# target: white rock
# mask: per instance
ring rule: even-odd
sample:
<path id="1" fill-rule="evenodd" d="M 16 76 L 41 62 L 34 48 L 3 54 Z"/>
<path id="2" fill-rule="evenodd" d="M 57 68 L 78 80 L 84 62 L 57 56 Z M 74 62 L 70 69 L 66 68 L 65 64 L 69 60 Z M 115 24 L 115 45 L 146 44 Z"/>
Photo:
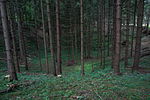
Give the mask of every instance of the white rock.
<path id="1" fill-rule="evenodd" d="M 62 77 L 62 75 L 57 75 L 57 77 Z"/>
<path id="2" fill-rule="evenodd" d="M 10 75 L 6 75 L 5 78 L 10 78 Z"/>

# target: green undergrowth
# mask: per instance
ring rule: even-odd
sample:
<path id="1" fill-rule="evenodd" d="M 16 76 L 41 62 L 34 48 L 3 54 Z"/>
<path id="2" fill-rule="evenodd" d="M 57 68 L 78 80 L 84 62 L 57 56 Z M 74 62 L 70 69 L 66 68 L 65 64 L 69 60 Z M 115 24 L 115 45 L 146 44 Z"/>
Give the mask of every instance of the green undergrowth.
<path id="1" fill-rule="evenodd" d="M 28 59 L 29 65 L 29 72 L 25 71 L 24 65 L 21 65 L 21 72 L 23 73 L 18 73 L 18 81 L 10 82 L 6 79 L 3 77 L 8 74 L 7 73 L 6 63 L 2 61 L 0 63 L 0 91 L 3 90 L 7 89 L 9 84 L 19 84 L 19 86 L 11 92 L 7 93 L 0 94 L 0 100 L 70 100 L 74 99 L 79 100 L 150 100 L 150 74 L 142 74 L 138 72 L 131 73 L 131 69 L 124 69 L 124 62 L 122 61 L 120 65 L 121 69 L 122 75 L 118 76 L 113 74 L 113 70 L 111 68 L 111 58 L 106 58 L 105 67 L 101 66 L 100 60 L 98 59 L 94 59 L 86 60 L 85 67 L 85 76 L 81 76 L 80 72 L 81 68 L 79 61 L 76 61 L 76 64 L 72 66 L 66 66 L 68 60 L 72 60 L 66 56 L 68 52 L 64 53 L 63 54 L 63 72 L 62 77 L 55 77 L 51 75 L 45 75 L 46 71 L 40 71 L 40 69 L 39 62 L 37 57 L 32 57 Z M 150 62 L 150 57 L 145 57 L 141 59 L 141 61 L 140 66 L 146 68 L 150 68 L 149 64 L 150 66 L 149 60 Z M 45 55 L 41 54 L 43 68 L 45 68 L 44 64 L 45 62 L 44 56 Z M 133 61 L 132 59 L 129 59 L 129 66 L 131 66 Z M 95 51 L 95 55 L 97 54 Z M 93 69 L 92 71 L 92 67 L 93 65 Z"/>
<path id="2" fill-rule="evenodd" d="M 134 72 L 133 74 L 129 71 L 122 71 L 124 75 L 118 76 L 114 75 L 110 67 L 108 66 L 107 68 L 103 69 L 96 70 L 93 72 L 91 72 L 91 66 L 93 63 L 93 61 L 85 64 L 85 68 L 86 70 L 85 76 L 81 76 L 80 73 L 80 65 L 64 67 L 64 71 L 65 70 L 62 76 L 63 77 L 55 77 L 51 75 L 47 75 L 42 73 L 28 72 L 19 73 L 18 75 L 19 79 L 20 80 L 12 83 L 17 84 L 32 83 L 28 85 L 21 85 L 13 91 L 9 93 L 0 94 L 0 96 L 1 100 L 70 100 L 74 99 L 85 100 L 150 100 L 150 74 L 141 74 L 137 72 Z M 8 84 L 13 84 L 4 79 L 6 72 L 0 72 L 0 90 L 2 90 L 6 89 Z M 97 63 L 93 66 L 97 67 Z"/>

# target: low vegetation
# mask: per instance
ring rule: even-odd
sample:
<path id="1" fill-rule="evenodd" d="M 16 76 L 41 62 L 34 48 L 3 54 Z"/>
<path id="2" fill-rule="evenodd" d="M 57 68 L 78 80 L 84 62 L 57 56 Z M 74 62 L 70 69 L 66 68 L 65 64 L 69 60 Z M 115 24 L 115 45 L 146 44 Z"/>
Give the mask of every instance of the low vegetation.
<path id="1" fill-rule="evenodd" d="M 85 66 L 86 70 L 86 72 L 85 76 L 81 77 L 80 72 L 80 67 L 79 65 L 69 66 L 63 66 L 64 74 L 60 77 L 56 77 L 42 73 L 40 73 L 36 70 L 28 72 L 26 72 L 18 73 L 19 79 L 19 81 L 10 82 L 6 79 L 4 79 L 6 73 L 1 71 L 0 76 L 0 90 L 4 90 L 8 88 L 8 86 L 12 84 L 16 85 L 20 85 L 14 89 L 10 92 L 8 93 L 0 94 L 0 98 L 3 98 L 3 100 L 36 100 L 59 100 L 63 99 L 64 100 L 73 99 L 86 100 L 84 99 L 92 100 L 90 99 L 101 100 L 149 100 L 150 98 L 150 74 L 148 73 L 143 73 L 145 74 L 135 71 L 137 72 L 131 73 L 131 69 L 126 69 L 126 72 L 123 67 L 122 70 L 122 75 L 118 76 L 113 74 L 112 70 L 109 65 L 104 69 L 99 69 L 99 67 L 96 61 L 94 65 L 94 61 L 90 62 L 86 62 Z M 145 66 L 145 68 L 149 65 L 147 61 L 144 60 L 150 58 L 143 58 L 141 65 Z M 95 71 L 91 73 L 91 67 L 93 63 Z M 31 66 L 34 67 L 38 67 L 36 66 Z M 5 69 L 0 69 L 3 70 Z"/>

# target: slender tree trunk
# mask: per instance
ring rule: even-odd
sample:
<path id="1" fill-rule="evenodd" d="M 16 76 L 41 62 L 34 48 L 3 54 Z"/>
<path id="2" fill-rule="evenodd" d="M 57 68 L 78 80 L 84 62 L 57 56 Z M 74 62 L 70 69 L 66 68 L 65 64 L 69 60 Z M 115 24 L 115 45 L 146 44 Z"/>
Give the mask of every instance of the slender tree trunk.
<path id="1" fill-rule="evenodd" d="M 50 16 L 51 18 L 50 6 L 49 8 L 50 4 L 49 0 L 47 0 L 47 10 L 48 22 L 49 36 L 50 43 L 50 47 L 51 57 L 50 55 L 51 59 L 51 63 L 50 66 L 51 64 L 50 69 L 52 70 L 50 70 L 53 75 L 56 76 L 56 71 L 54 59 L 54 54 L 53 41 L 52 33 L 51 24 L 51 20 Z"/>
<path id="2" fill-rule="evenodd" d="M 16 0 L 16 8 L 15 6 L 16 10 L 17 15 L 16 13 L 17 18 L 18 30 L 19 42 L 20 56 L 21 60 L 23 60 L 24 56 L 24 51 L 22 46 L 24 45 L 22 45 L 23 43 L 22 44 L 23 40 L 21 29 L 21 24 L 20 26 L 21 22 L 19 21 L 21 21 L 20 17 L 21 19 L 20 14 L 18 2 L 18 0 Z"/>
<path id="3" fill-rule="evenodd" d="M 13 27 L 13 20 L 12 22 L 13 19 L 9 16 L 12 15 L 11 10 L 11 9 L 9 6 L 7 12 L 8 10 L 8 18 L 10 25 L 10 31 L 12 39 L 13 51 L 13 58 L 16 71 L 16 72 L 20 72 L 19 61 L 18 60 L 18 56 L 16 48 L 16 44 L 14 32 Z"/>
<path id="4" fill-rule="evenodd" d="M 73 27 L 72 22 L 70 28 L 71 28 L 70 30 L 72 33 L 71 38 L 72 40 L 71 41 L 71 45 L 72 51 L 71 49 L 72 53 L 72 60 L 76 59 L 75 58 L 75 52 L 74 48 L 75 50 L 74 41 L 74 33 L 72 27 L 72 25 Z"/>
<path id="5" fill-rule="evenodd" d="M 36 44 L 37 54 L 39 62 L 40 69 L 42 72 L 42 63 L 41 58 L 40 51 L 39 47 L 40 49 L 39 37 L 36 31 Z M 36 29 L 37 29 L 37 28 L 36 27 Z"/>
<path id="6" fill-rule="evenodd" d="M 130 1 L 126 2 L 128 3 L 127 6 L 127 16 L 125 17 L 127 17 L 126 30 L 126 41 L 125 54 L 125 68 L 129 67 L 128 66 L 128 62 L 129 50 L 129 34 L 130 30 L 129 26 L 130 22 L 129 24 L 130 20 L 130 16 L 129 12 L 130 8 Z"/>
<path id="7" fill-rule="evenodd" d="M 19 8 L 18 1 L 19 0 L 16 0 L 16 11 L 17 15 L 16 13 L 17 17 L 18 31 L 19 41 L 20 55 L 20 59 L 24 61 L 25 65 L 25 69 L 28 70 L 28 64 L 26 54 L 26 50 L 25 46 L 24 35 L 22 31 L 22 23 L 21 12 Z"/>
<path id="8" fill-rule="evenodd" d="M 60 41 L 61 37 L 60 28 L 60 9 L 59 8 L 60 4 L 60 0 L 56 0 L 56 26 L 57 40 L 57 63 L 56 70 L 56 74 L 59 75 L 62 73 L 61 62 L 61 46 Z"/>
<path id="9" fill-rule="evenodd" d="M 113 34 L 112 39 L 112 68 L 113 68 L 115 60 L 114 62 L 115 53 L 116 55 L 115 51 L 116 41 L 116 0 L 113 0 L 113 7 L 114 5 L 113 12 L 113 29 L 112 36 Z"/>
<path id="10" fill-rule="evenodd" d="M 107 53 L 108 57 L 110 54 L 110 49 L 109 51 L 110 47 L 110 31 L 111 33 L 110 29 L 111 25 L 110 26 L 111 14 L 111 4 L 110 0 L 108 0 L 108 7 L 109 5 L 108 10 L 108 34 L 107 32 L 108 39 L 107 37 L 108 41 L 107 50 L 108 48 Z"/>
<path id="11" fill-rule="evenodd" d="M 49 70 L 48 57 L 47 44 L 46 38 L 45 25 L 44 15 L 43 6 L 43 0 L 41 0 L 41 6 L 42 20 L 43 30 L 44 44 L 44 49 L 46 62 L 46 69 L 48 74 L 49 74 Z"/>
<path id="12" fill-rule="evenodd" d="M 85 74 L 84 71 L 84 43 L 83 45 L 84 41 L 83 36 L 84 38 L 83 33 L 83 0 L 80 0 L 80 21 L 81 27 L 80 25 L 81 31 L 81 74 L 84 75 Z"/>
<path id="13" fill-rule="evenodd" d="M 105 25 L 106 27 L 105 22 L 106 24 L 105 20 L 106 22 L 105 14 L 106 16 L 105 10 L 106 12 L 105 5 L 105 1 L 103 0 L 103 40 L 102 38 L 103 42 L 103 68 L 105 68 L 105 41 L 106 43 L 105 39 L 106 31 Z"/>
<path id="14" fill-rule="evenodd" d="M 75 22 L 74 31 L 75 35 L 74 38 L 75 42 L 74 40 L 75 46 L 75 58 L 77 58 L 78 49 L 77 38 L 78 38 L 77 35 L 77 22 L 76 21 L 78 20 L 75 20 L 74 24 Z"/>
<path id="15" fill-rule="evenodd" d="M 143 20 L 144 10 L 144 0 L 138 0 L 138 5 L 137 20 L 137 28 L 136 39 L 135 50 L 134 61 L 133 66 L 133 70 L 136 69 L 138 69 L 140 61 L 141 47 L 141 43 L 142 29 Z"/>
<path id="16" fill-rule="evenodd" d="M 11 44 L 8 27 L 7 15 L 6 10 L 6 0 L 0 0 L 0 8 L 1 12 L 2 24 L 4 36 L 5 42 L 6 51 L 7 57 L 7 63 L 8 71 L 11 77 L 10 76 L 10 81 L 17 80 L 17 76 L 15 68 L 13 61 L 13 57 L 11 52 L 11 48 L 10 44 Z"/>
<path id="17" fill-rule="evenodd" d="M 98 1 L 98 25 L 97 23 L 98 27 L 98 38 L 99 46 L 98 46 L 100 54 L 100 61 L 101 67 L 103 62 L 103 58 L 102 45 L 102 41 L 103 43 L 102 38 L 102 9 L 101 11 L 102 7 L 102 3 L 101 2 L 103 1 Z"/>
<path id="18" fill-rule="evenodd" d="M 40 51 L 39 46 L 40 48 L 39 43 L 39 38 L 37 32 L 36 33 L 36 44 L 37 54 L 39 62 L 40 69 L 42 72 L 42 64 L 41 60 Z M 36 15 L 37 15 L 36 6 L 36 0 L 34 0 L 34 3 L 35 7 L 34 8 L 35 12 L 35 21 L 34 19 L 35 23 L 34 21 L 35 25 L 35 29 L 37 29 L 37 19 L 38 17 Z"/>
<path id="19" fill-rule="evenodd" d="M 116 24 L 115 29 L 116 27 L 116 34 L 115 38 L 116 36 L 115 50 L 114 60 L 114 64 L 113 69 L 114 67 L 114 73 L 118 75 L 120 74 L 120 65 L 119 67 L 120 63 L 119 65 L 120 61 L 120 44 L 121 30 L 121 19 L 120 21 L 121 17 L 121 4 L 120 0 L 116 0 Z"/>
<path id="20" fill-rule="evenodd" d="M 137 9 L 136 11 L 137 7 L 137 0 L 133 1 L 135 2 L 134 8 L 134 12 L 133 25 L 132 32 L 131 45 L 131 58 L 133 56 L 133 52 L 134 44 L 133 45 L 134 39 L 134 34 L 135 30 L 136 18 L 136 13 Z"/>
<path id="21" fill-rule="evenodd" d="M 74 34 L 73 29 L 72 18 L 73 20 L 72 15 L 73 10 L 72 7 L 72 3 L 74 2 L 70 1 L 69 4 L 69 9 L 70 7 L 69 14 L 69 25 L 70 23 L 69 30 L 71 42 L 70 40 L 71 44 L 70 43 L 71 48 L 71 53 L 72 57 L 71 55 L 72 60 L 74 60 L 75 56 L 74 52 L 75 54 L 74 49 Z"/>
<path id="22" fill-rule="evenodd" d="M 88 41 L 88 27 L 87 26 L 83 26 L 83 29 L 85 29 L 85 31 L 83 31 L 84 36 L 82 37 L 84 38 L 83 43 L 84 47 L 83 45 L 84 49 L 83 47 L 84 53 L 84 58 L 87 59 L 88 49 L 88 44 L 84 42 L 87 41 Z M 87 23 L 85 20 L 84 24 L 86 25 Z M 84 34 L 84 32 L 85 32 L 85 33 Z"/>
<path id="23" fill-rule="evenodd" d="M 101 56 L 100 51 L 100 4 L 99 6 L 100 3 L 99 2 L 101 1 L 97 0 L 98 5 L 97 6 L 97 15 L 98 13 L 97 20 L 97 42 L 98 40 L 97 49 L 97 53 L 98 57 L 96 58 L 100 59 L 100 54 Z"/>

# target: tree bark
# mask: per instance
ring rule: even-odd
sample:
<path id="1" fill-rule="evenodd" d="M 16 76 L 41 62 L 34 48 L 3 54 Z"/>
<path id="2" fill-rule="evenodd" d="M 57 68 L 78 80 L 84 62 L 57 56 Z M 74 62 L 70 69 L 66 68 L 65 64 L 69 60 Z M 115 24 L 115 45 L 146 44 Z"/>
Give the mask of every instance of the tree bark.
<path id="1" fill-rule="evenodd" d="M 129 67 L 128 66 L 128 62 L 129 50 L 129 34 L 130 30 L 129 26 L 130 22 L 129 24 L 130 20 L 130 16 L 129 12 L 130 8 L 130 1 L 128 1 L 127 4 L 127 12 L 126 19 L 127 17 L 126 30 L 126 41 L 125 54 L 125 68 Z"/>
<path id="2" fill-rule="evenodd" d="M 36 52 L 38 57 L 40 69 L 41 72 L 42 70 L 42 64 L 41 60 L 40 49 L 39 50 L 40 45 L 39 41 L 39 37 L 37 33 L 37 30 L 36 33 L 36 49 L 37 51 Z M 37 29 L 37 20 L 38 16 L 37 18 L 37 12 L 38 12 L 36 8 L 36 0 L 34 0 L 34 2 L 35 8 L 34 6 L 35 18 L 34 22 L 35 26 L 35 29 Z"/>
<path id="3" fill-rule="evenodd" d="M 98 27 L 97 25 L 98 29 L 98 39 L 99 45 L 98 46 L 99 50 L 98 50 L 100 54 L 100 63 L 102 67 L 103 60 L 102 47 L 102 9 L 101 11 L 102 7 L 102 3 L 101 2 L 103 1 L 99 0 L 101 1 L 98 1 L 98 25 L 97 23 Z"/>
<path id="4" fill-rule="evenodd" d="M 84 46 L 83 42 L 84 44 L 83 33 L 83 0 L 80 0 L 80 21 L 81 27 L 80 25 L 81 30 L 80 28 L 81 32 L 80 35 L 81 33 L 81 75 L 82 75 L 86 74 L 84 72 Z"/>
<path id="5" fill-rule="evenodd" d="M 49 0 L 47 0 L 47 9 L 48 23 L 49 37 L 50 44 L 50 48 L 51 56 L 50 54 L 51 62 L 50 66 L 51 64 L 50 68 L 50 72 L 55 76 L 56 76 L 56 71 L 54 59 L 54 54 L 53 41 L 52 33 L 51 24 L 51 20 L 50 16 L 51 18 L 50 6 L 49 8 L 50 4 Z"/>
<path id="6" fill-rule="evenodd" d="M 116 39 L 116 0 L 113 0 L 113 7 L 114 5 L 113 12 L 113 29 L 112 36 L 113 34 L 112 39 L 112 69 L 114 65 L 115 60 L 114 62 L 115 53 Z"/>
<path id="7" fill-rule="evenodd" d="M 102 42 L 103 46 L 103 50 L 102 48 L 103 54 L 103 63 L 102 67 L 105 68 L 105 58 L 106 60 L 105 56 L 105 52 L 106 54 L 105 49 L 105 41 L 106 43 L 105 39 L 106 31 L 105 27 L 106 23 L 105 20 L 106 22 L 106 16 L 105 18 L 106 12 L 105 5 L 105 1 L 103 0 L 102 4 L 104 5 L 102 6 L 103 14 L 102 12 L 103 19 L 102 23 L 103 21 L 102 25 L 103 23 L 102 27 L 103 25 L 103 30 L 102 34 L 103 32 L 102 38 L 103 44 Z"/>
<path id="8" fill-rule="evenodd" d="M 133 53 L 134 43 L 133 45 L 134 39 L 134 37 L 135 33 L 134 35 L 135 30 L 136 18 L 137 5 L 137 0 L 133 1 L 135 2 L 134 8 L 134 12 L 133 25 L 132 32 L 131 45 L 131 57 L 133 57 Z"/>
<path id="9" fill-rule="evenodd" d="M 5 42 L 6 51 L 7 57 L 7 63 L 8 71 L 10 75 L 10 79 L 11 81 L 16 80 L 17 80 L 17 76 L 15 68 L 13 61 L 13 56 L 12 55 L 11 48 L 10 44 L 11 44 L 9 31 L 8 28 L 7 14 L 6 11 L 6 0 L 0 0 L 0 8 L 1 12 L 2 24 L 4 36 Z"/>
<path id="10" fill-rule="evenodd" d="M 43 30 L 44 44 L 44 51 L 45 55 L 46 65 L 47 74 L 49 74 L 49 70 L 48 57 L 47 44 L 46 38 L 45 25 L 44 15 L 43 6 L 43 0 L 41 0 L 41 6 L 42 20 L 42 26 Z"/>
<path id="11" fill-rule="evenodd" d="M 111 22 L 111 0 L 108 0 L 108 7 L 109 5 L 108 10 L 108 30 L 107 37 L 108 35 L 107 41 L 108 39 L 107 52 L 107 56 L 111 55 L 110 54 L 110 50 L 109 52 L 110 46 L 110 34 L 111 30 L 110 32 L 111 27 L 110 29 L 111 25 L 110 26 Z"/>
<path id="12" fill-rule="evenodd" d="M 12 39 L 13 51 L 13 58 L 16 71 L 16 72 L 20 72 L 20 70 L 18 58 L 18 54 L 16 48 L 16 44 L 14 32 L 13 27 L 13 19 L 11 18 L 12 12 L 11 14 L 11 9 L 8 5 L 8 10 L 7 8 L 8 14 L 8 18 L 10 25 L 10 31 Z"/>
<path id="13" fill-rule="evenodd" d="M 143 20 L 144 12 L 144 0 L 138 0 L 138 5 L 137 20 L 137 28 L 136 39 L 135 50 L 134 61 L 133 66 L 133 70 L 136 69 L 138 69 L 140 61 L 140 57 L 141 53 L 140 50 L 141 52 L 141 43 L 142 29 Z"/>
<path id="14" fill-rule="evenodd" d="M 20 60 L 24 60 L 23 61 L 25 64 L 25 69 L 28 70 L 28 64 L 26 54 L 26 50 L 25 46 L 24 35 L 22 31 L 22 23 L 21 12 L 19 8 L 18 1 L 19 0 L 14 1 L 16 2 L 16 14 L 17 18 L 18 22 L 17 20 L 18 30 L 19 42 L 20 56 Z"/>
<path id="15" fill-rule="evenodd" d="M 62 73 L 61 62 L 61 46 L 60 41 L 61 37 L 60 26 L 60 7 L 59 9 L 60 4 L 60 0 L 56 0 L 56 26 L 57 40 L 57 63 L 56 70 L 56 74 L 59 75 Z"/>
<path id="16" fill-rule="evenodd" d="M 116 36 L 115 48 L 114 63 L 114 67 L 113 65 L 114 71 L 114 73 L 118 75 L 120 74 L 120 44 L 121 30 L 121 19 L 120 21 L 121 17 L 121 5 L 120 0 L 116 0 L 116 26 L 115 24 L 116 33 L 115 38 Z"/>

